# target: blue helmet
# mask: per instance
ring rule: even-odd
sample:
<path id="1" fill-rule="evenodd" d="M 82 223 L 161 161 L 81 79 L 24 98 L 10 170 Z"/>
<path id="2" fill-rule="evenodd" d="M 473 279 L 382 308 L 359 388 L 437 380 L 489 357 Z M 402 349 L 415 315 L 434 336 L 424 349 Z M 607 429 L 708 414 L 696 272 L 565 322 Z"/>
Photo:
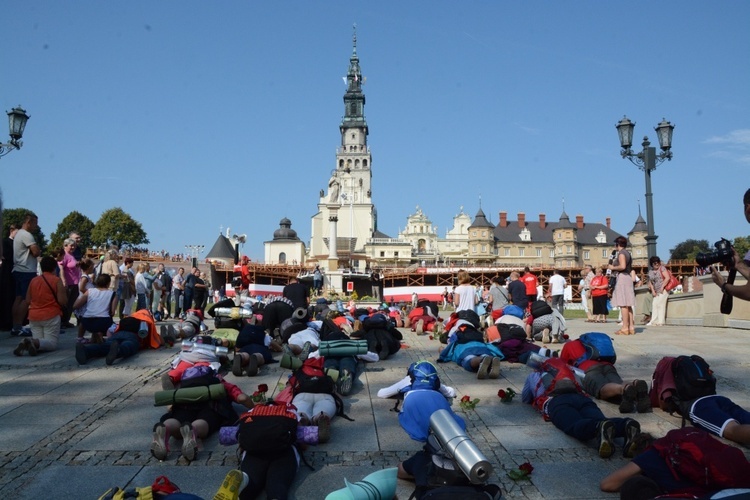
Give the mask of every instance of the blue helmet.
<path id="1" fill-rule="evenodd" d="M 401 392 L 407 392 L 411 390 L 423 389 L 434 390 L 439 390 L 440 386 L 440 380 L 435 366 L 428 361 L 423 360 L 411 364 L 408 369 L 407 372 L 411 379 L 411 385 L 403 388 Z"/>

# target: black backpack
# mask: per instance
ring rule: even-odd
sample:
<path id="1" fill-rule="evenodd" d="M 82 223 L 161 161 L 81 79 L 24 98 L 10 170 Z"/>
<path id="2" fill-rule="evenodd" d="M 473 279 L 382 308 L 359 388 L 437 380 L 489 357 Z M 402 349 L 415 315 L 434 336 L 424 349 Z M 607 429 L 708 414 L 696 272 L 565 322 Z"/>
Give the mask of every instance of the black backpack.
<path id="1" fill-rule="evenodd" d="M 676 358 L 672 364 L 672 367 L 678 399 L 682 402 L 686 402 L 701 397 L 716 394 L 716 379 L 708 364 L 701 356 L 695 355 L 681 355 Z"/>
<path id="2" fill-rule="evenodd" d="M 540 300 L 536 300 L 531 304 L 530 311 L 532 317 L 536 318 L 547 315 L 552 314 L 552 309 L 550 305 L 546 301 Z"/>
<path id="3" fill-rule="evenodd" d="M 524 328 L 518 325 L 514 324 L 503 323 L 499 323 L 494 326 L 496 326 L 500 335 L 501 343 L 509 340 L 514 339 L 525 341 L 527 339 L 526 332 Z"/>
<path id="4" fill-rule="evenodd" d="M 474 310 L 462 310 L 457 313 L 458 319 L 467 321 L 471 323 L 474 327 L 478 329 L 481 325 L 479 316 L 477 314 Z"/>
<path id="5" fill-rule="evenodd" d="M 278 451 L 296 443 L 297 433 L 297 420 L 293 405 L 272 403 L 255 404 L 252 410 L 245 413 L 240 417 L 238 432 L 238 442 L 241 448 L 251 454 L 261 454 L 267 452 Z"/>

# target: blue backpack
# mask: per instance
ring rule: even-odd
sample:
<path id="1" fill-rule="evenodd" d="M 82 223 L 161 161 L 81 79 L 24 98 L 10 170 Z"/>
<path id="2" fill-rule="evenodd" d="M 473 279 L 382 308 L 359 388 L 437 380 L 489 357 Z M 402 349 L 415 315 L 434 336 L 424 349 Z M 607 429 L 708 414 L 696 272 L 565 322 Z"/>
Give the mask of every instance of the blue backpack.
<path id="1" fill-rule="evenodd" d="M 582 362 L 587 360 L 608 362 L 614 364 L 616 361 L 616 355 L 612 340 L 607 334 L 599 332 L 589 332 L 581 335 L 579 339 L 585 348 L 586 353 L 575 361 L 576 366 Z"/>

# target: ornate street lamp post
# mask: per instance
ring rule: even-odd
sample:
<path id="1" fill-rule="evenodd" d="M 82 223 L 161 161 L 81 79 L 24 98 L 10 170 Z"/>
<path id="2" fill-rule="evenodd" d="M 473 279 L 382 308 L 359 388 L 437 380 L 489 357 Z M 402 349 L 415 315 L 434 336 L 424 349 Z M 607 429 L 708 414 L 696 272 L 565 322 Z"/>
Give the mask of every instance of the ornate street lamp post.
<path id="1" fill-rule="evenodd" d="M 654 233 L 653 206 L 651 184 L 651 172 L 656 169 L 656 166 L 666 160 L 671 160 L 672 156 L 671 147 L 674 125 L 664 119 L 655 127 L 662 152 L 657 155 L 654 147 L 650 147 L 648 137 L 644 136 L 641 152 L 635 153 L 631 150 L 633 133 L 636 124 L 625 117 L 616 125 L 621 145 L 621 156 L 628 159 L 645 173 L 647 215 L 647 252 L 649 258 L 656 255 L 656 241 L 658 237 Z"/>
<path id="2" fill-rule="evenodd" d="M 20 105 L 8 112 L 7 113 L 9 120 L 9 127 L 10 143 L 0 143 L 0 157 L 4 156 L 11 152 L 12 150 L 21 148 L 23 143 L 21 140 L 27 122 L 29 118 L 25 110 L 20 107 Z"/>

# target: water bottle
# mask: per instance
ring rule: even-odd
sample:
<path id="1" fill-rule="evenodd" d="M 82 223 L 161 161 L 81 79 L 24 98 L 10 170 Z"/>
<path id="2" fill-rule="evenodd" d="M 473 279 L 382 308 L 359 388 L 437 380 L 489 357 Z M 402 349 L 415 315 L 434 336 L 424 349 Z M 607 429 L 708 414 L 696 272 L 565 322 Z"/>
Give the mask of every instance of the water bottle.
<path id="1" fill-rule="evenodd" d="M 141 321 L 139 326 L 138 335 L 140 338 L 144 338 L 148 337 L 149 333 L 149 327 L 147 322 L 143 321 Z"/>
<path id="2" fill-rule="evenodd" d="M 530 353 L 530 354 L 526 364 L 531 368 L 535 370 L 539 370 L 544 362 L 549 358 L 534 352 Z"/>

